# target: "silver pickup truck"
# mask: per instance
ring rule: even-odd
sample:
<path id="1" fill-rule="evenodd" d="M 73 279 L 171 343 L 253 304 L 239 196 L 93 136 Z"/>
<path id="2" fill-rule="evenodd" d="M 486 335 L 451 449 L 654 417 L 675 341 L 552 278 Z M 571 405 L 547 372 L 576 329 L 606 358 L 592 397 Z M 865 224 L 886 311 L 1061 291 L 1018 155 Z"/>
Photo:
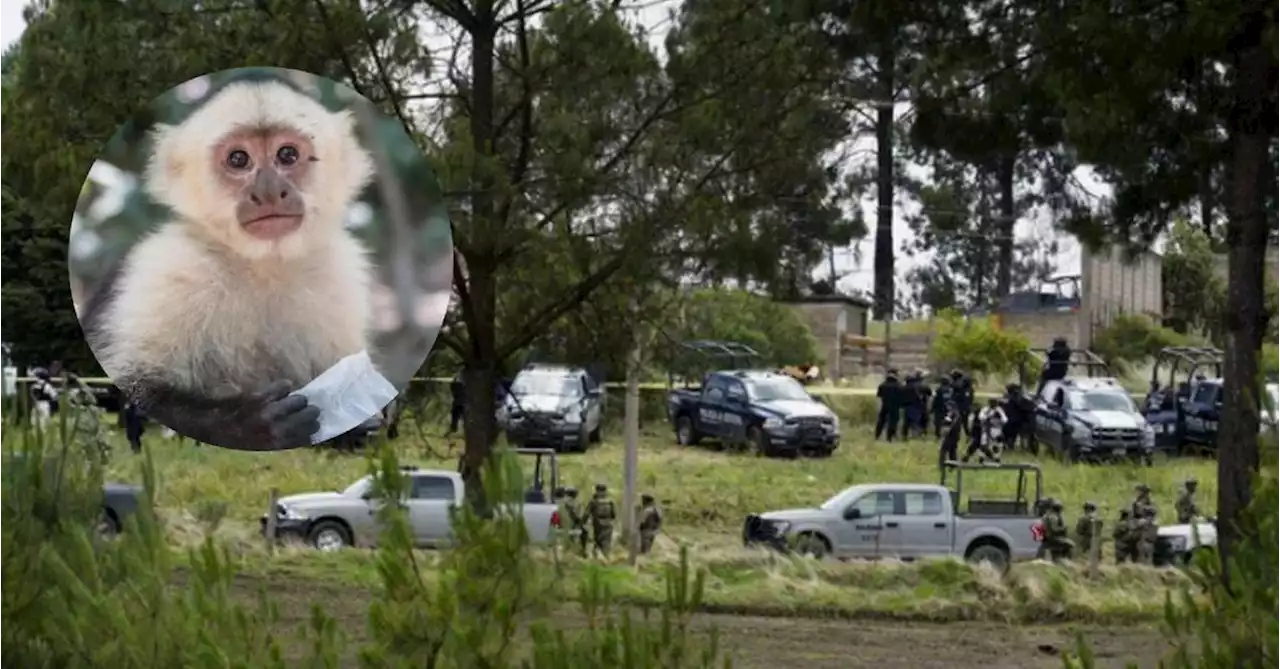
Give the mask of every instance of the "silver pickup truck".
<path id="1" fill-rule="evenodd" d="M 847 488 L 816 507 L 768 512 L 747 517 L 744 527 L 744 543 L 762 544 L 819 557 L 868 559 L 891 558 L 906 560 L 954 556 L 977 562 L 988 562 L 1001 570 L 1014 561 L 1034 559 L 1040 546 L 1034 528 L 1043 509 L 1041 498 L 1042 474 L 1037 466 L 1029 464 L 974 465 L 950 462 L 944 464 L 942 484 L 896 483 L 859 484 Z M 963 499 L 962 475 L 973 470 L 1015 473 L 1018 480 L 1017 495 L 1011 500 Z M 1034 478 L 1034 498 L 1028 500 L 1028 478 Z M 955 488 L 947 487 L 947 473 L 955 472 Z"/>
<path id="2" fill-rule="evenodd" d="M 274 529 L 277 538 L 300 540 L 321 551 L 332 551 L 351 546 L 374 546 L 380 532 L 377 513 L 381 501 L 372 496 L 373 479 L 365 475 L 341 491 L 299 494 L 278 499 Z M 453 537 L 450 509 L 465 500 L 464 481 L 457 472 L 442 470 L 426 470 L 408 466 L 401 469 L 409 479 L 409 495 L 403 502 L 415 543 L 419 547 L 434 548 L 447 544 Z M 544 483 L 542 460 L 539 456 L 533 484 L 520 508 L 532 543 L 549 543 L 561 522 L 557 504 L 549 500 Z M 548 468 L 552 491 L 556 489 L 556 468 L 553 460 Z M 264 535 L 272 523 L 264 513 L 260 523 Z M 520 449 L 526 454 L 544 449 Z"/>

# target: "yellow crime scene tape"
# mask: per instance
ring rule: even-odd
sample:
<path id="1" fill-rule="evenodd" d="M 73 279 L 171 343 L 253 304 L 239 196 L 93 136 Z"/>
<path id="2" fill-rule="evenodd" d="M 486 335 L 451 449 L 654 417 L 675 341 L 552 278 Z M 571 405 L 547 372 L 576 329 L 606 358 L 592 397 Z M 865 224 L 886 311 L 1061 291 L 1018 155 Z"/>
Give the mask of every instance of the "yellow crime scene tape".
<path id="1" fill-rule="evenodd" d="M 860 388 L 829 386 L 811 386 L 806 388 L 811 395 L 819 396 L 842 397 L 874 397 L 876 393 L 875 388 Z M 413 377 L 410 382 L 419 383 L 425 383 L 446 384 L 452 382 L 452 378 L 436 377 Z M 665 391 L 669 389 L 665 383 L 657 383 L 650 382 L 640 384 L 640 390 L 645 392 L 660 391 Z M 100 378 L 80 378 L 83 383 L 94 385 L 111 385 L 110 378 Z M 602 385 L 613 390 L 621 390 L 625 388 L 625 383 L 617 382 L 609 382 Z M 1002 394 L 986 391 L 976 391 L 975 397 L 987 398 L 1000 396 Z M 17 377 L 18 382 L 34 382 L 34 377 Z M 1140 394 L 1130 392 L 1133 397 L 1140 398 Z M 675 386 L 670 389 L 676 389 L 680 386 Z"/>

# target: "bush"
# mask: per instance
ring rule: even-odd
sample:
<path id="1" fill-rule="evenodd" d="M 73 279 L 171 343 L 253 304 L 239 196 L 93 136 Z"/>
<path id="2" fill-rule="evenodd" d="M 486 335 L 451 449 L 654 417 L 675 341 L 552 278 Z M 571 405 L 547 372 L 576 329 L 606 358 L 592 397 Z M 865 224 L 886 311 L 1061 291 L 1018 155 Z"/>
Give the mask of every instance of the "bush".
<path id="1" fill-rule="evenodd" d="M 293 635 L 280 635 L 280 617 L 269 593 L 263 591 L 256 606 L 242 606 L 232 595 L 232 584 L 242 565 L 210 537 L 187 555 L 188 566 L 180 571 L 154 508 L 155 479 L 149 450 L 143 462 L 146 497 L 122 535 L 113 540 L 93 538 L 91 530 L 101 510 L 102 472 L 91 445 L 72 442 L 66 429 L 53 436 L 11 426 L 4 429 L 3 550 L 2 622 L 0 633 L 3 666 L 140 669 L 187 666 L 194 669 L 316 667 L 338 667 L 344 644 L 334 620 L 314 604 L 310 622 Z M 687 622 L 700 602 L 703 575 L 690 573 L 687 557 L 668 575 L 667 600 L 658 606 L 659 622 L 637 622 L 618 607 L 598 575 L 583 575 L 580 600 L 590 623 L 585 631 L 557 629 L 553 609 L 560 606 L 563 570 L 534 561 L 520 514 L 479 514 L 468 506 L 456 512 L 454 546 L 440 552 L 437 569 L 425 570 L 400 504 L 382 504 L 384 530 L 376 557 L 381 584 L 369 612 L 369 642 L 359 653 L 361 667 L 475 667 L 551 669 L 585 666 L 604 668 L 704 668 L 721 665 L 715 637 L 692 632 Z M 490 500 L 519 500 L 520 466 L 505 456 L 491 463 L 486 480 Z M 402 499 L 405 486 L 392 450 L 379 447 L 370 464 L 384 500 Z M 519 627 L 531 619 L 527 643 Z M 286 647 L 303 657 L 286 657 Z"/>
<path id="2" fill-rule="evenodd" d="M 1145 362 L 1167 347 L 1191 345 L 1195 343 L 1189 337 L 1157 324 L 1144 315 L 1120 315 L 1108 326 L 1096 332 L 1093 339 L 1092 350 L 1118 372 L 1124 374 L 1135 365 Z"/>
<path id="3" fill-rule="evenodd" d="M 938 323 L 938 333 L 932 344 L 931 357 L 938 365 L 960 367 L 976 377 L 1008 374 L 1016 371 L 1029 346 L 1028 339 L 1020 333 L 999 329 L 991 318 L 976 318 L 966 319 L 954 312 L 943 312 Z"/>

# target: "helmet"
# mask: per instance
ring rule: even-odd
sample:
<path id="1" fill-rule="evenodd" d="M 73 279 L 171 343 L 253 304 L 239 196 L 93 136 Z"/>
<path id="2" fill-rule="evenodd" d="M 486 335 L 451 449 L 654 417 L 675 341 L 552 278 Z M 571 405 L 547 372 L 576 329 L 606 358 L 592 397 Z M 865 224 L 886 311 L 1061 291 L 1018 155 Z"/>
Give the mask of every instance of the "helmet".
<path id="1" fill-rule="evenodd" d="M 1091 501 L 1086 501 L 1083 506 L 1085 511 L 1094 511 L 1097 509 L 1097 505 Z"/>
<path id="2" fill-rule="evenodd" d="M 597 483 L 594 488 L 596 493 L 607 492 L 607 486 L 603 483 Z"/>
<path id="3" fill-rule="evenodd" d="M 35 367 L 30 370 L 31 375 L 36 378 L 43 380 L 50 380 L 50 373 L 46 368 L 42 367 Z"/>
<path id="4" fill-rule="evenodd" d="M 1149 493 L 1151 490 L 1147 484 L 1143 483 L 1140 483 L 1135 486 L 1135 490 L 1139 493 Z"/>
<path id="5" fill-rule="evenodd" d="M 578 495 L 578 491 L 576 487 L 571 486 L 564 488 L 564 494 L 569 497 L 575 497 Z"/>
<path id="6" fill-rule="evenodd" d="M 956 368 L 956 369 L 951 370 L 950 375 L 952 379 L 957 380 L 963 377 L 963 373 L 960 369 Z"/>
<path id="7" fill-rule="evenodd" d="M 1054 338 L 1053 343 L 1054 347 L 1059 347 L 1067 345 L 1067 341 L 1066 337 L 1059 336 Z"/>
<path id="8" fill-rule="evenodd" d="M 642 502 L 653 502 L 654 498 L 652 494 L 648 493 L 642 493 L 641 498 Z"/>
<path id="9" fill-rule="evenodd" d="M 1049 501 L 1049 507 L 1053 510 L 1057 511 L 1061 511 L 1064 507 L 1062 501 L 1052 497 Z"/>
<path id="10" fill-rule="evenodd" d="M 1198 484 L 1198 480 L 1194 477 L 1186 479 L 1184 483 L 1188 487 L 1196 487 Z"/>

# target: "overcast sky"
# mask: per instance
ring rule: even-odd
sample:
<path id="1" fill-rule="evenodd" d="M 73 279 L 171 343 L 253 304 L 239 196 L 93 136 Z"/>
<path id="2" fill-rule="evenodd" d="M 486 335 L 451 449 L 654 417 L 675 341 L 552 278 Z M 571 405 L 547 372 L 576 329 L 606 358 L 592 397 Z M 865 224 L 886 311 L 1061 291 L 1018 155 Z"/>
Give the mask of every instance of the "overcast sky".
<path id="1" fill-rule="evenodd" d="M 845 290 L 855 289 L 870 293 L 872 285 L 872 265 L 875 234 L 870 234 L 866 239 L 849 248 L 837 250 L 835 256 L 837 272 L 848 276 L 839 284 Z M 1026 218 L 1018 223 L 1016 234 L 1020 237 L 1041 237 L 1052 235 L 1059 237 L 1060 251 L 1056 259 L 1059 274 L 1072 274 L 1080 272 L 1080 248 L 1074 239 L 1055 233 L 1052 222 L 1043 216 Z M 630 13 L 648 28 L 654 47 L 659 49 L 668 21 L 668 11 L 677 6 L 678 0 L 631 0 L 625 4 L 635 7 Z M 22 8 L 28 3 L 23 0 L 0 0 L 0 37 L 5 48 L 18 40 L 25 26 L 22 16 Z M 895 242 L 900 250 L 912 236 L 903 215 L 913 212 L 915 206 L 903 206 L 895 216 Z M 873 159 L 874 138 L 866 137 L 856 141 L 851 154 Z M 896 269 L 899 276 L 903 275 L 919 262 L 907 257 L 901 252 L 896 255 Z M 1107 189 L 1088 174 L 1080 174 L 1080 181 L 1097 195 L 1102 195 Z M 872 198 L 863 204 L 867 226 L 873 232 L 875 203 Z M 819 272 L 825 276 L 827 270 L 825 263 Z"/>

